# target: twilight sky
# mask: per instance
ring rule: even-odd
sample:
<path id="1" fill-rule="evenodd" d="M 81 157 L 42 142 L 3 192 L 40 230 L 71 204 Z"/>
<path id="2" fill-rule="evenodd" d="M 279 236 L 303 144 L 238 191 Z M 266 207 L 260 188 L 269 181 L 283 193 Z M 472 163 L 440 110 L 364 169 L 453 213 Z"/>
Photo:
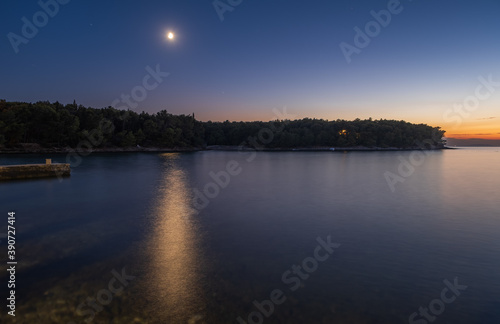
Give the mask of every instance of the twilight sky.
<path id="1" fill-rule="evenodd" d="M 195 114 L 199 120 L 276 120 L 273 109 L 287 107 L 288 112 L 298 118 L 306 117 L 327 119 L 384 118 L 441 126 L 448 131 L 447 137 L 500 139 L 500 4 L 499 0 L 477 1 L 428 0 L 374 1 L 321 0 L 313 1 L 274 0 L 165 0 L 155 1 L 111 0 L 103 1 L 85 0 L 11 0 L 0 3 L 1 58 L 0 99 L 32 102 L 44 100 L 81 104 L 98 108 L 110 106 L 137 111 L 155 112 L 164 109 L 175 114 Z M 167 31 L 175 34 L 174 41 L 166 38 Z"/>

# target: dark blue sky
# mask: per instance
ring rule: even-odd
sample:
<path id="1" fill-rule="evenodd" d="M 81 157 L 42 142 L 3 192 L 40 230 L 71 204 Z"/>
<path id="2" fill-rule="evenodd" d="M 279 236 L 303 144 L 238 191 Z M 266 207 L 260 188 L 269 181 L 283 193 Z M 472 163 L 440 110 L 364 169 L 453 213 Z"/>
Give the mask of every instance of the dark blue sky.
<path id="1" fill-rule="evenodd" d="M 445 112 L 474 92 L 482 75 L 500 81 L 500 34 L 500 1 L 402 0 L 397 7 L 397 1 L 336 1 L 244 0 L 231 11 L 224 12 L 224 21 L 220 20 L 211 0 L 145 1 L 70 1 L 60 7 L 58 12 L 46 22 L 37 1 L 7 0 L 0 5 L 1 53 L 0 97 L 12 101 L 58 100 L 63 103 L 77 102 L 86 106 L 103 107 L 111 105 L 114 100 L 135 91 L 135 98 L 140 98 L 137 106 L 121 103 L 114 106 L 154 112 L 165 109 L 173 113 L 195 113 L 201 120 L 267 120 L 275 118 L 271 109 L 285 107 L 298 117 L 312 117 L 329 119 L 346 118 L 393 118 L 444 126 L 458 124 L 450 115 L 443 117 Z M 389 2 L 400 14 L 391 14 L 391 21 L 374 34 L 369 44 L 347 61 L 339 45 L 343 42 L 354 46 L 355 26 L 364 30 L 367 23 L 374 20 L 371 11 L 387 10 Z M 469 115 L 462 114 L 462 128 L 483 118 L 489 129 L 497 127 L 499 114 L 500 91 L 494 93 Z M 11 43 L 13 33 L 22 38 L 23 16 L 33 23 L 34 15 L 38 20 L 38 33 L 32 38 L 23 37 L 28 43 L 17 43 L 18 54 Z M 140 89 L 148 67 L 171 73 L 151 90 Z M 175 33 L 175 41 L 168 41 L 164 35 L 168 30 Z M 152 89 L 155 82 L 151 77 L 148 83 Z"/>

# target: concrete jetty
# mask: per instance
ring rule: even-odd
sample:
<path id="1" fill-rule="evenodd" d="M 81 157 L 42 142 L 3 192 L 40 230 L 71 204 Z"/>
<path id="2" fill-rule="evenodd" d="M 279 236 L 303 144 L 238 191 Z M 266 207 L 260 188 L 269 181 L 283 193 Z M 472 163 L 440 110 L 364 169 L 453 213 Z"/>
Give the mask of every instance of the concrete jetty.
<path id="1" fill-rule="evenodd" d="M 43 178 L 54 177 L 65 177 L 70 176 L 71 171 L 70 164 L 58 163 L 52 163 L 50 159 L 47 159 L 45 164 L 37 164 L 15 165 L 8 165 L 0 166 L 0 181 L 16 180 L 21 179 Z"/>

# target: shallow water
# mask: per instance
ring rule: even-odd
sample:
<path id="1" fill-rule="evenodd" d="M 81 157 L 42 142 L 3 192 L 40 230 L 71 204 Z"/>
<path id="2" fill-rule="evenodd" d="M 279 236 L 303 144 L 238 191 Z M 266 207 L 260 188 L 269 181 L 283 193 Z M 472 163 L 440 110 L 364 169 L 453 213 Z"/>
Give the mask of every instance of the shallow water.
<path id="1" fill-rule="evenodd" d="M 266 323 L 409 323 L 409 317 L 421 307 L 434 308 L 435 323 L 498 323 L 500 292 L 500 201 L 500 155 L 498 148 L 469 148 L 422 153 L 402 152 L 282 152 L 272 153 L 204 152 L 181 154 L 93 154 L 84 158 L 81 165 L 72 167 L 72 177 L 65 179 L 48 179 L 0 183 L 0 197 L 3 216 L 0 231 L 6 232 L 8 211 L 16 211 L 16 251 L 18 259 L 16 283 L 16 323 L 170 323 L 259 323 L 261 318 Z M 36 155 L 1 156 L 0 164 L 39 163 L 49 156 Z M 2 239 L 1 269 L 2 297 L 6 296 L 6 240 Z M 331 254 L 323 247 L 320 255 L 329 257 L 323 261 L 315 260 L 315 249 L 329 238 L 336 246 Z M 444 296 L 452 302 L 440 302 L 442 290 L 455 280 L 465 287 L 455 296 L 449 289 Z M 121 271 L 130 276 L 124 284 L 116 279 L 111 287 L 122 288 L 117 294 L 110 292 L 110 282 Z M 254 303 L 272 299 L 272 292 L 281 291 L 279 305 L 264 302 L 260 311 Z M 0 322 L 11 321 L 4 306 L 0 316 Z M 414 320 L 421 324 L 430 321 L 417 314 Z M 53 162 L 63 162 L 66 157 L 52 155 Z M 293 274 L 294 264 L 305 268 Z M 388 171 L 393 182 L 393 188 L 387 181 Z"/>

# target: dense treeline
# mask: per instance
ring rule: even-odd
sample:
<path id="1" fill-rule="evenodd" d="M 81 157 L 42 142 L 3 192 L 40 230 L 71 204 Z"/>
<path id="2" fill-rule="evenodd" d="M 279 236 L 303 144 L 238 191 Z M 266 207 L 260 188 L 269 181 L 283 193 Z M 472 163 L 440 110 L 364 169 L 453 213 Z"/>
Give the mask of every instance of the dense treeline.
<path id="1" fill-rule="evenodd" d="M 282 120 L 267 122 L 202 122 L 195 120 L 194 115 L 173 115 L 164 110 L 155 114 L 141 113 L 120 110 L 110 107 L 102 109 L 87 108 L 80 105 L 43 102 L 31 103 L 9 102 L 0 99 L 0 145 L 7 147 L 15 147 L 21 143 L 37 143 L 44 147 L 76 147 L 84 141 L 91 142 L 93 147 L 130 147 L 134 146 L 171 148 L 180 147 L 204 147 L 208 145 L 240 145 L 244 142 L 251 147 L 255 141 L 260 146 L 271 148 L 317 147 L 350 147 L 354 146 L 407 148 L 416 146 L 424 142 L 439 146 L 445 132 L 439 128 L 421 124 L 417 125 L 402 121 L 386 120 L 361 120 L 347 121 L 343 120 L 329 121 L 320 119 Z"/>
<path id="2" fill-rule="evenodd" d="M 175 116 L 163 110 L 155 114 L 139 113 L 128 111 L 118 110 L 111 107 L 103 109 L 88 108 L 74 104 L 63 105 L 59 103 L 37 102 L 36 104 L 0 101 L 0 144 L 7 146 L 14 146 L 20 143 L 36 143 L 46 147 L 75 147 L 83 141 L 87 140 L 95 147 L 127 147 L 139 145 L 144 146 L 177 147 L 198 147 L 203 145 L 204 130 L 201 122 L 194 120 L 193 116 L 181 115 Z"/>

